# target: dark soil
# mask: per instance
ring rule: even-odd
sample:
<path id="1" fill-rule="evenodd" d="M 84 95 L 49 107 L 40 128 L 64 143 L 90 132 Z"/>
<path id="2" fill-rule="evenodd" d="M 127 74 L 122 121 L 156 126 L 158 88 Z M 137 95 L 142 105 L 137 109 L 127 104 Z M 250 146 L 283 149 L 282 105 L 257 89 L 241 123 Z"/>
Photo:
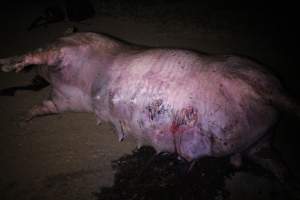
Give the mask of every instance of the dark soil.
<path id="1" fill-rule="evenodd" d="M 105 187 L 101 188 L 101 192 L 97 193 L 98 200 L 115 200 L 119 199 L 128 200 L 139 200 L 170 199 L 177 200 L 187 199 L 191 200 L 198 199 L 229 199 L 230 193 L 226 190 L 225 185 L 226 179 L 230 179 L 236 172 L 241 171 L 249 172 L 259 176 L 263 176 L 273 181 L 277 182 L 269 195 L 272 199 L 277 200 L 289 199 L 289 192 L 283 189 L 279 190 L 275 187 L 280 187 L 279 182 L 266 171 L 250 163 L 246 164 L 243 168 L 238 170 L 229 163 L 228 157 L 218 158 L 204 158 L 194 162 L 190 163 L 180 159 L 174 154 L 155 154 L 154 148 L 148 147 L 143 147 L 135 151 L 130 155 L 126 155 L 117 160 L 112 162 L 113 169 L 116 171 L 114 183 L 113 187 Z M 263 198 L 257 193 L 257 199 Z"/>

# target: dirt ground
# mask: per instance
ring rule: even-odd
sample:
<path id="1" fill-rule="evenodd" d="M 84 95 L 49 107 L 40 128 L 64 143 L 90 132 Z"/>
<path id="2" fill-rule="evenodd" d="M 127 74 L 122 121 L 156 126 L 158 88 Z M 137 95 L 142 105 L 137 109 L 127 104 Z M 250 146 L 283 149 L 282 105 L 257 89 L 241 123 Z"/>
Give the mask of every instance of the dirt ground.
<path id="1" fill-rule="evenodd" d="M 181 47 L 213 53 L 235 53 L 247 55 L 267 64 L 272 71 L 280 77 L 288 91 L 293 95 L 299 97 L 299 79 L 297 69 L 299 65 L 296 48 L 296 34 L 291 16 L 282 16 L 274 10 L 268 15 L 263 15 L 264 9 L 250 9 L 243 10 L 239 7 L 222 8 L 222 6 L 206 4 L 194 6 L 181 3 L 171 3 L 165 4 L 158 14 L 154 15 L 151 5 L 141 7 L 134 11 L 123 12 L 124 7 L 119 3 L 110 11 L 99 1 L 93 1 L 98 14 L 93 18 L 79 23 L 64 21 L 27 31 L 28 26 L 38 17 L 49 3 L 32 1 L 28 3 L 4 5 L 0 7 L 0 58 L 20 54 L 38 47 L 47 43 L 62 35 L 68 27 L 76 26 L 80 31 L 88 31 L 103 32 L 133 43 L 154 46 Z M 13 199 L 23 200 L 28 199 L 57 199 L 66 200 L 83 199 L 101 199 L 99 193 L 103 187 L 108 188 L 113 187 L 116 171 L 112 167 L 112 162 L 119 159 L 126 154 L 130 155 L 135 148 L 135 141 L 130 138 L 121 143 L 117 142 L 117 137 L 110 124 L 96 125 L 95 117 L 91 114 L 79 113 L 69 113 L 38 118 L 27 124 L 20 123 L 21 119 L 29 108 L 38 103 L 48 95 L 49 87 L 39 92 L 27 91 L 18 91 L 14 97 L 0 96 L 0 200 Z M 230 194 L 227 199 L 271 199 L 272 190 L 277 190 L 279 185 L 273 186 L 273 180 L 247 172 L 240 171 L 235 173 L 232 177 L 225 179 L 225 188 Z M 275 145 L 285 161 L 295 175 L 300 177 L 298 157 L 299 150 L 298 139 L 299 129 L 297 120 L 294 116 L 284 115 L 276 130 L 274 141 Z M 27 85 L 34 76 L 33 72 L 16 74 L 0 72 L 0 89 L 14 86 Z M 172 4 L 172 11 L 166 9 Z M 216 195 L 216 199 L 224 198 Z"/>

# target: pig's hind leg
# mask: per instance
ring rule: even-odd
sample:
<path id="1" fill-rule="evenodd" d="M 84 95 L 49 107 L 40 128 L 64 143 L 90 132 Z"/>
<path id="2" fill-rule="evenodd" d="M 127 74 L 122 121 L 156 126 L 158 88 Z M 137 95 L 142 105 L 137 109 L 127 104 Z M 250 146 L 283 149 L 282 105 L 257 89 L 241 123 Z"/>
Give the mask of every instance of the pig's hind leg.
<path id="1" fill-rule="evenodd" d="M 44 67 L 48 66 L 59 67 L 59 66 L 63 58 L 60 48 L 64 46 L 60 43 L 55 43 L 50 46 L 44 49 L 39 49 L 29 53 L 20 56 L 16 56 L 8 58 L 0 59 L 1 70 L 5 72 L 15 71 L 18 72 L 23 70 L 26 66 L 33 65 L 45 65 Z M 33 107 L 28 113 L 24 121 L 29 121 L 35 117 L 59 113 L 60 111 L 56 105 L 60 103 L 53 100 L 45 100 L 40 104 Z M 41 75 L 42 77 L 47 76 L 47 70 L 43 72 Z M 46 69 L 48 68 L 43 68 Z"/>
<path id="2" fill-rule="evenodd" d="M 55 46 L 43 49 L 39 49 L 29 53 L 23 55 L 0 59 L 0 62 L 1 70 L 5 72 L 15 71 L 18 72 L 22 71 L 26 66 L 33 65 L 44 65 L 53 66 L 58 65 L 62 58 L 61 55 L 60 57 L 61 53 L 60 48 L 56 48 Z"/>

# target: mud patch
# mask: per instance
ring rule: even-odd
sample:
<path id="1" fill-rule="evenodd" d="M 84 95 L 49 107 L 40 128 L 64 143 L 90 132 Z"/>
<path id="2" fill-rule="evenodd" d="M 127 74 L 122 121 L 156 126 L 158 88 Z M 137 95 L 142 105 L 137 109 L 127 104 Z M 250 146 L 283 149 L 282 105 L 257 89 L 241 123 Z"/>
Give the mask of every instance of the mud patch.
<path id="1" fill-rule="evenodd" d="M 234 170 L 229 163 L 228 158 L 217 159 L 213 158 L 205 158 L 195 162 L 192 168 L 190 164 L 182 160 L 178 160 L 176 155 L 172 154 L 164 154 L 156 155 L 154 149 L 147 147 L 143 147 L 140 149 L 134 151 L 132 155 L 126 155 L 113 162 L 113 167 L 116 171 L 114 185 L 111 187 L 102 187 L 100 192 L 96 194 L 99 200 L 114 199 L 185 199 L 224 199 L 230 194 L 224 189 L 225 183 L 225 179 L 233 175 Z"/>
<path id="2" fill-rule="evenodd" d="M 112 162 L 112 166 L 115 171 L 114 185 L 111 187 L 102 187 L 99 192 L 95 194 L 98 200 L 113 200 L 118 199 L 129 200 L 150 200 L 165 199 L 180 200 L 209 199 L 222 200 L 249 199 L 253 200 L 260 199 L 269 199 L 276 200 L 291 199 L 289 200 L 297 199 L 280 185 L 269 172 L 256 165 L 250 163 L 246 160 L 242 168 L 238 170 L 231 165 L 230 166 L 229 157 L 217 158 L 203 158 L 191 164 L 185 161 L 178 159 L 175 154 L 155 154 L 155 150 L 150 147 L 143 147 L 138 150 L 133 151 L 132 155 L 126 155 L 117 160 Z"/>

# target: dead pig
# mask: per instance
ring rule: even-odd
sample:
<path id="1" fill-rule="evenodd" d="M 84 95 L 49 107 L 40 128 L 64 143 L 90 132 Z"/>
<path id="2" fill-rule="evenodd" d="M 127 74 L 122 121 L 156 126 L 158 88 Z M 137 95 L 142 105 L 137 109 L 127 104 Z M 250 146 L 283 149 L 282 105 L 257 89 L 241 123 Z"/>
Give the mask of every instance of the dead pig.
<path id="1" fill-rule="evenodd" d="M 117 130 L 120 142 L 128 135 L 134 136 L 140 145 L 146 142 L 150 144 L 159 152 L 174 152 L 188 161 L 194 160 L 205 156 L 232 156 L 232 163 L 240 165 L 241 155 L 245 155 L 271 169 L 280 178 L 282 174 L 282 167 L 276 160 L 272 159 L 263 160 L 256 155 L 258 151 L 269 148 L 269 137 L 272 133 L 271 129 L 278 119 L 278 110 L 291 110 L 298 111 L 299 107 L 285 94 L 278 80 L 267 71 L 259 64 L 247 58 L 233 55 L 214 55 L 179 49 L 151 48 L 125 43 L 102 34 L 88 33 L 78 33 L 61 38 L 47 47 L 21 56 L 1 59 L 2 70 L 6 72 L 23 70 L 28 65 L 38 65 L 38 73 L 51 84 L 52 90 L 50 98 L 35 106 L 29 112 L 27 117 L 28 121 L 37 116 L 62 113 L 67 111 L 90 112 L 95 113 L 98 123 L 104 121 L 113 123 Z"/>

